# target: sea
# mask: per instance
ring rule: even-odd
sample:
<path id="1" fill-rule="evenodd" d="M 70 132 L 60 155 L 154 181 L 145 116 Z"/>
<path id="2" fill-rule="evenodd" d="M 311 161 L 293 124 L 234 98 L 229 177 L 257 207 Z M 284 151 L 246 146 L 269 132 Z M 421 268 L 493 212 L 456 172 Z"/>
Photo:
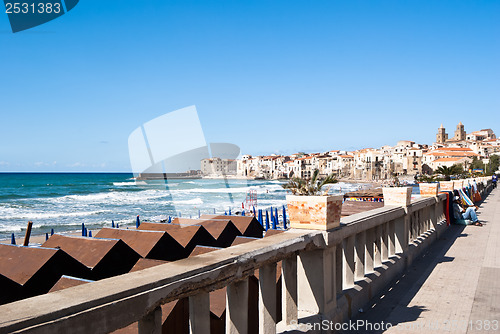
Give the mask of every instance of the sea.
<path id="1" fill-rule="evenodd" d="M 96 231 L 102 227 L 111 226 L 112 221 L 122 227 L 135 227 L 136 218 L 138 214 L 141 221 L 161 222 L 171 217 L 197 218 L 201 214 L 211 214 L 240 213 L 249 193 L 255 194 L 257 199 L 256 209 L 281 208 L 286 202 L 285 197 L 287 192 L 282 188 L 284 181 L 270 180 L 206 179 L 173 179 L 143 182 L 135 181 L 132 174 L 124 173 L 0 173 L 0 239 L 10 238 L 13 232 L 17 238 L 24 235 L 28 221 L 33 221 L 32 235 L 44 235 L 53 229 L 55 233 L 80 230 L 83 222 L 87 229 Z M 331 186 L 330 193 L 339 194 L 368 187 L 368 184 L 340 182 Z"/>

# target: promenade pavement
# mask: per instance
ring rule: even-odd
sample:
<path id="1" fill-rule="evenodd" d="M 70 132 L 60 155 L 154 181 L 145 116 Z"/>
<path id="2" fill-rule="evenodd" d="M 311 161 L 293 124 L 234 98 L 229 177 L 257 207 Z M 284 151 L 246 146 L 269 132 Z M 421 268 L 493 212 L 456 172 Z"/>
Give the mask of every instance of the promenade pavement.
<path id="1" fill-rule="evenodd" d="M 352 322 L 361 321 L 372 324 L 357 332 L 376 333 L 500 333 L 500 189 L 494 189 L 480 206 L 478 213 L 479 219 L 484 223 L 484 227 L 451 225 L 446 230 L 422 257 L 413 262 L 405 274 L 372 300 L 371 305 L 362 311 Z M 384 325 L 378 331 L 374 324 L 381 324 L 382 320 L 385 324 L 390 323 L 392 327 Z"/>

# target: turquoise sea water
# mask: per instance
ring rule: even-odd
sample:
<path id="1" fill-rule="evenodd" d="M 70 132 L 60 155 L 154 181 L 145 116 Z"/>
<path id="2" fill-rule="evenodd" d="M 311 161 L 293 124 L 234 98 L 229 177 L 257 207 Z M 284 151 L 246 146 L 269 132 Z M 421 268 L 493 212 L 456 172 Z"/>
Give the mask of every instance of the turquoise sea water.
<path id="1" fill-rule="evenodd" d="M 248 190 L 256 190 L 258 198 L 258 208 L 279 207 L 285 203 L 286 192 L 281 187 L 282 181 L 204 179 L 156 181 L 136 184 L 131 174 L 119 173 L 96 173 L 92 174 L 82 173 L 75 174 L 63 173 L 0 173 L 0 238 L 8 238 L 12 232 L 19 236 L 23 235 L 28 221 L 33 221 L 33 235 L 48 233 L 53 227 L 56 232 L 80 229 L 83 222 L 91 231 L 110 225 L 112 220 L 123 226 L 134 226 L 136 217 L 140 214 L 141 220 L 158 221 L 173 216 L 191 217 L 196 218 L 201 214 L 223 213 L 231 208 L 233 212 L 240 211 Z M 357 189 L 359 185 L 340 183 L 334 185 L 331 192 L 349 191 Z"/>

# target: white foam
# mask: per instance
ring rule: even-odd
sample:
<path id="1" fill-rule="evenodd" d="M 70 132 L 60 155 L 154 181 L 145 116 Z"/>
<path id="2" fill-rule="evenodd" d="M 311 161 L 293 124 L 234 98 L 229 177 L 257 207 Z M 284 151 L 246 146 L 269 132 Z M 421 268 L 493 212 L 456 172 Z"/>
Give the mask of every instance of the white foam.
<path id="1" fill-rule="evenodd" d="M 107 204 L 111 203 L 118 204 L 133 204 L 142 201 L 161 198 L 169 195 L 168 190 L 152 189 L 151 190 L 147 190 L 135 192 L 109 192 L 92 194 L 80 195 L 69 195 L 49 200 L 60 203 L 89 202 L 102 203 Z"/>
<path id="2" fill-rule="evenodd" d="M 195 199 L 185 200 L 179 200 L 175 201 L 175 204 L 178 205 L 200 205 L 204 203 L 202 199 L 200 198 L 193 198 Z"/>
<path id="3" fill-rule="evenodd" d="M 132 182 L 113 182 L 113 185 L 116 186 L 135 186 L 138 184 L 134 181 Z"/>
<path id="4" fill-rule="evenodd" d="M 214 188 L 210 189 L 210 188 L 188 189 L 171 190 L 172 192 L 191 193 L 228 193 L 226 194 L 233 193 L 244 193 L 248 192 L 251 188 L 252 187 L 238 187 L 236 188 Z"/>
<path id="5" fill-rule="evenodd" d="M 45 219 L 57 218 L 74 217 L 82 217 L 108 213 L 113 211 L 107 210 L 83 211 L 71 212 L 46 212 L 48 211 L 40 212 L 32 210 L 24 210 L 20 209 L 8 210 L 9 208 L 0 208 L 0 212 L 3 219 L 11 219 L 9 220 L 18 219 L 34 220 Z"/>

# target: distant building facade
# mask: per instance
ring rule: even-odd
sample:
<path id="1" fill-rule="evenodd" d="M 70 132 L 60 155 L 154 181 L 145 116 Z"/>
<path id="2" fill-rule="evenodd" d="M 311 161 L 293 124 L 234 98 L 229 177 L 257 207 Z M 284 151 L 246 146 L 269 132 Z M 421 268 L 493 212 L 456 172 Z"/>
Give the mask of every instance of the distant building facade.
<path id="1" fill-rule="evenodd" d="M 212 158 L 209 158 L 201 160 L 201 171 L 203 176 L 217 176 L 232 175 L 236 175 L 237 169 L 237 161 L 232 159 L 223 159 L 216 157 Z"/>
<path id="2" fill-rule="evenodd" d="M 310 178 L 318 168 L 321 178 L 333 173 L 339 178 L 366 180 L 384 180 L 389 179 L 396 175 L 404 175 L 429 174 L 441 166 L 451 166 L 455 164 L 462 164 L 464 168 L 468 168 L 474 159 L 486 159 L 493 154 L 500 154 L 500 141 L 491 129 L 484 129 L 467 134 L 463 123 L 459 122 L 452 138 L 449 138 L 443 125 L 439 127 L 436 136 L 436 142 L 432 145 L 419 144 L 410 140 L 401 140 L 394 146 L 385 146 L 378 148 L 368 148 L 352 151 L 333 150 L 320 153 L 307 153 L 301 152 L 289 155 L 278 155 L 258 156 L 244 155 L 238 160 L 228 160 L 216 158 L 202 160 L 201 165 L 202 176 L 214 176 L 233 175 L 243 178 L 253 178 L 276 179 L 297 177 Z"/>

